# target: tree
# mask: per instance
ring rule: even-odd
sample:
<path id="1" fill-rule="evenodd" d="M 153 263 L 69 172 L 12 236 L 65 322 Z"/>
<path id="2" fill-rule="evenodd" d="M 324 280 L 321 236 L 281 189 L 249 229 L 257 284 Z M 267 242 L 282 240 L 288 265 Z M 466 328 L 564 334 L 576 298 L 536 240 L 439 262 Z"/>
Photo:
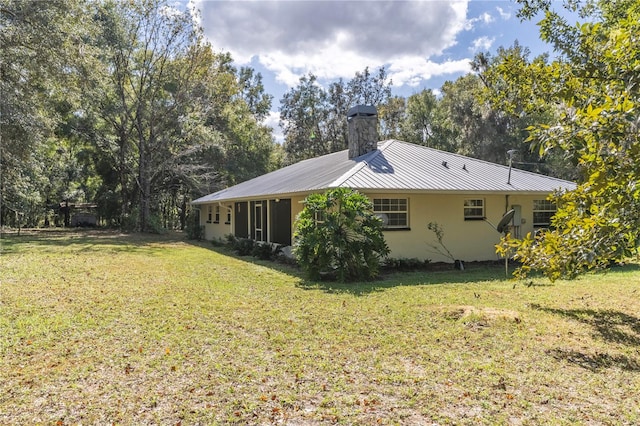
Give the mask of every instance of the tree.
<path id="1" fill-rule="evenodd" d="M 76 70 L 83 58 L 84 46 L 83 39 L 88 30 L 83 18 L 86 12 L 86 5 L 81 2 L 52 1 L 38 2 L 19 0 L 0 0 L 0 99 L 0 201 L 0 223 L 5 223 L 19 214 L 25 215 L 30 223 L 36 223 L 38 215 L 44 214 L 46 195 L 43 190 L 42 180 L 48 177 L 41 175 L 51 168 L 47 158 L 42 155 L 55 138 L 54 132 L 61 121 L 58 106 L 62 101 L 75 105 L 79 95 Z"/>
<path id="2" fill-rule="evenodd" d="M 573 277 L 588 270 L 602 268 L 637 252 L 640 234 L 640 120 L 638 110 L 640 96 L 640 2 L 628 0 L 616 2 L 601 1 L 588 3 L 579 11 L 587 22 L 572 27 L 545 2 L 525 2 L 521 12 L 522 16 L 529 16 L 541 8 L 546 12 L 540 24 L 542 39 L 551 43 L 561 57 L 546 66 L 528 66 L 503 72 L 506 81 L 515 81 L 514 73 L 532 75 L 536 83 L 524 85 L 520 90 L 533 96 L 534 103 L 546 102 L 556 106 L 554 122 L 530 127 L 530 141 L 538 145 L 542 151 L 563 150 L 577 157 L 582 176 L 575 190 L 553 195 L 558 210 L 552 222 L 552 229 L 534 236 L 528 235 L 523 241 L 503 240 L 498 249 L 505 253 L 514 249 L 515 257 L 524 264 L 517 272 L 521 277 L 533 270 L 541 270 L 552 280 L 562 277 Z"/>
<path id="3" fill-rule="evenodd" d="M 242 98 L 258 121 L 264 120 L 267 116 L 270 110 L 273 97 L 272 95 L 264 93 L 264 86 L 262 82 L 262 75 L 249 67 L 241 67 L 238 71 L 238 82 L 241 89 Z"/>
<path id="4" fill-rule="evenodd" d="M 311 74 L 300 78 L 299 85 L 285 94 L 281 100 L 280 115 L 280 121 L 285 137 L 284 146 L 287 156 L 287 163 L 293 163 L 308 158 L 314 157 L 328 153 L 326 138 L 324 127 L 328 114 L 325 91 L 318 85 L 316 76 Z"/>
<path id="5" fill-rule="evenodd" d="M 515 164 L 520 168 L 535 172 L 572 180 L 578 177 L 576 166 L 577 160 L 569 153 L 562 151 L 540 151 L 536 145 L 527 143 L 527 130 L 531 125 L 551 123 L 554 115 L 553 102 L 549 102 L 538 94 L 538 98 L 532 98 L 533 93 L 524 93 L 523 90 L 541 91 L 545 89 L 534 73 L 525 69 L 535 70 L 547 66 L 548 54 L 539 55 L 532 60 L 529 59 L 530 52 L 528 48 L 522 46 L 516 41 L 513 46 L 507 48 L 499 47 L 495 56 L 485 53 L 477 54 L 472 63 L 472 68 L 483 83 L 483 87 L 478 94 L 479 101 L 486 105 L 490 113 L 486 116 L 495 122 L 494 127 L 499 131 L 494 135 L 509 141 L 499 149 L 518 149 Z M 514 79 L 508 80 L 504 78 L 504 72 L 509 73 Z"/>
<path id="6" fill-rule="evenodd" d="M 382 140 L 391 139 L 402 139 L 403 124 L 407 119 L 406 105 L 407 101 L 404 97 L 397 96 L 393 96 L 388 98 L 386 102 L 378 107 L 378 115 L 383 118 L 379 121 L 380 131 L 380 137 Z"/>
<path id="7" fill-rule="evenodd" d="M 444 109 L 445 125 L 439 129 L 447 136 L 454 136 L 455 151 L 461 154 L 497 163 L 504 163 L 507 151 L 520 143 L 520 131 L 510 120 L 509 116 L 494 108 L 482 99 L 483 83 L 479 77 L 471 73 L 452 82 L 445 83 L 442 88 L 443 94 L 440 107 Z M 435 140 L 446 146 L 447 140 L 436 134 Z"/>
<path id="8" fill-rule="evenodd" d="M 406 105 L 407 117 L 403 123 L 402 135 L 404 140 L 408 142 L 429 146 L 428 141 L 434 136 L 435 117 L 438 101 L 433 91 L 429 89 L 425 89 L 418 93 L 411 95 L 407 100 Z"/>
<path id="9" fill-rule="evenodd" d="M 101 193 L 107 202 L 118 190 L 121 209 L 121 222 L 135 220 L 134 227 L 143 231 L 162 226 L 173 226 L 178 216 L 181 228 L 185 225 L 188 202 L 190 198 L 269 171 L 274 142 L 269 128 L 260 124 L 270 107 L 271 97 L 265 94 L 260 75 L 249 68 L 235 69 L 229 53 L 214 54 L 188 12 L 174 9 L 166 0 L 140 0 L 121 3 L 107 2 L 96 5 L 95 20 L 100 30 L 95 42 L 101 53 L 92 73 L 87 73 L 87 91 L 93 95 L 87 102 L 87 113 L 92 116 L 93 133 L 86 136 L 97 141 L 104 166 L 110 165 L 118 177 L 104 176 L 111 188 Z M 109 167 L 100 167 L 99 171 L 108 172 Z"/>
<path id="10" fill-rule="evenodd" d="M 348 281 L 373 279 L 377 276 L 381 259 L 387 256 L 389 251 L 382 232 L 382 221 L 374 214 L 372 202 L 365 196 L 352 189 L 344 188 L 336 188 L 321 194 L 311 194 L 304 201 L 304 208 L 296 220 L 295 243 L 294 252 L 299 263 L 312 279 L 318 279 L 325 275 L 336 276 L 341 282 Z"/>
<path id="11" fill-rule="evenodd" d="M 321 87 L 313 74 L 301 77 L 299 85 L 291 90 L 282 97 L 280 110 L 281 116 L 280 123 L 284 130 L 285 140 L 284 146 L 287 153 L 287 162 L 292 163 L 304 159 L 342 150 L 348 147 L 348 135 L 346 117 L 349 108 L 360 104 L 373 105 L 384 111 L 381 107 L 391 98 L 391 84 L 383 67 L 373 76 L 367 67 L 363 72 L 357 72 L 352 80 L 346 82 L 341 79 L 329 85 L 327 90 Z M 385 116 L 379 112 L 379 118 L 385 121 Z"/>
<path id="12" fill-rule="evenodd" d="M 105 52 L 103 57 L 104 65 L 103 74 L 110 77 L 110 84 L 103 86 L 104 95 L 97 108 L 99 116 L 115 138 L 116 144 L 105 141 L 102 146 L 113 155 L 122 179 L 121 186 L 123 198 L 123 216 L 127 215 L 132 206 L 128 201 L 138 200 L 138 228 L 144 232 L 149 229 L 154 202 L 154 185 L 165 176 L 168 169 L 174 171 L 175 158 L 183 156 L 191 147 L 184 145 L 185 139 L 181 137 L 179 123 L 192 112 L 195 78 L 201 73 L 199 69 L 204 63 L 206 50 L 202 48 L 197 28 L 193 28 L 193 20 L 189 14 L 170 10 L 167 4 L 160 0 L 145 0 L 125 4 L 108 2 L 99 8 L 97 18 L 102 30 L 100 44 Z M 136 186 L 135 194 L 128 192 L 132 176 Z"/>
<path id="13" fill-rule="evenodd" d="M 271 106 L 271 96 L 265 94 L 261 75 L 248 68 L 235 69 L 228 53 L 215 54 L 185 7 L 165 0 L 145 0 L 92 2 L 55 0 L 50 2 L 0 0 L 1 51 L 0 178 L 0 215 L 3 221 L 20 216 L 22 222 L 36 224 L 43 218 L 46 205 L 63 201 L 97 201 L 100 215 L 110 225 L 121 225 L 128 220 L 131 229 L 149 230 L 164 226 L 184 226 L 188 203 L 191 198 L 272 170 L 273 161 L 280 161 L 270 129 L 262 123 Z"/>

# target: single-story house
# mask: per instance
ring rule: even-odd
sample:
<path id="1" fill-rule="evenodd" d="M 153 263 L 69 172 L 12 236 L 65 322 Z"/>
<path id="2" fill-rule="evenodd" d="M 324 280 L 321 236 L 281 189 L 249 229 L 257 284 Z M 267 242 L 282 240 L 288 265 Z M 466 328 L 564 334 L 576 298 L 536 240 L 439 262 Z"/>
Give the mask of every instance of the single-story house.
<path id="1" fill-rule="evenodd" d="M 437 223 L 443 230 L 443 242 L 455 258 L 467 261 L 496 260 L 495 245 L 501 237 L 495 227 L 507 210 L 516 210 L 510 225 L 511 235 L 520 236 L 548 226 L 556 208 L 546 197 L 555 190 L 572 190 L 576 185 L 571 182 L 397 140 L 378 141 L 376 109 L 369 106 L 356 106 L 348 113 L 349 149 L 302 161 L 197 199 L 191 204 L 200 210 L 200 221 L 204 226 L 206 239 L 223 239 L 227 234 L 291 247 L 296 217 L 304 207 L 302 202 L 307 195 L 338 187 L 354 188 L 371 198 L 375 210 L 383 220 L 385 237 L 393 258 L 413 258 L 452 262 L 432 248 L 438 243 L 434 232 L 428 229 L 428 223 Z"/>

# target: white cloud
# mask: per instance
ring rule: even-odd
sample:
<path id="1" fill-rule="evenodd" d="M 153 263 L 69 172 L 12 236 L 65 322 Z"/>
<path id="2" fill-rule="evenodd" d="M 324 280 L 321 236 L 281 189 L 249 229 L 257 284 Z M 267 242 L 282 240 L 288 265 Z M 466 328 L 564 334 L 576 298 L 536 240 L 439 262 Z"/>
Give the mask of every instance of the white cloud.
<path id="1" fill-rule="evenodd" d="M 468 50 L 473 51 L 471 52 L 485 51 L 489 50 L 495 41 L 495 37 L 491 38 L 486 36 L 482 36 L 472 41 L 472 43 Z"/>
<path id="2" fill-rule="evenodd" d="M 282 129 L 279 124 L 280 118 L 280 113 L 275 111 L 270 111 L 268 116 L 264 119 L 263 124 L 272 128 L 273 130 L 273 135 L 277 143 L 283 144 L 284 140 L 284 135 Z"/>
<path id="3" fill-rule="evenodd" d="M 470 58 L 453 61 L 446 61 L 441 63 L 437 63 L 423 58 L 411 57 L 405 57 L 389 65 L 388 70 L 394 86 L 406 86 L 417 87 L 422 81 L 427 80 L 435 76 L 471 72 L 470 62 Z"/>
<path id="4" fill-rule="evenodd" d="M 491 14 L 487 13 L 488 12 L 483 12 L 480 16 L 466 20 L 464 24 L 464 31 L 470 31 L 474 29 L 477 23 L 482 23 L 486 25 L 490 24 L 495 21 Z"/>
<path id="5" fill-rule="evenodd" d="M 202 13 L 202 25 L 215 50 L 228 50 L 238 64 L 249 64 L 254 57 L 264 67 L 275 74 L 276 80 L 291 87 L 297 85 L 300 76 L 310 72 L 322 79 L 352 78 L 355 72 L 363 70 L 367 66 L 374 69 L 384 65 L 388 66 L 395 85 L 400 84 L 416 85 L 424 76 L 441 75 L 449 70 L 462 68 L 458 61 L 447 61 L 441 64 L 434 62 L 445 50 L 456 45 L 458 34 L 467 28 L 467 1 L 235 1 L 223 0 L 219 1 L 200 1 L 197 5 Z M 483 13 L 479 19 L 485 22 L 492 17 Z M 411 68 L 405 70 L 402 64 L 409 63 Z"/>
<path id="6" fill-rule="evenodd" d="M 509 20 L 511 17 L 511 13 L 506 11 L 501 7 L 496 7 L 496 8 L 500 16 L 503 20 Z"/>
<path id="7" fill-rule="evenodd" d="M 483 13 L 482 13 L 478 19 L 485 24 L 489 24 L 493 22 L 494 20 L 494 19 L 489 13 L 485 12 Z"/>

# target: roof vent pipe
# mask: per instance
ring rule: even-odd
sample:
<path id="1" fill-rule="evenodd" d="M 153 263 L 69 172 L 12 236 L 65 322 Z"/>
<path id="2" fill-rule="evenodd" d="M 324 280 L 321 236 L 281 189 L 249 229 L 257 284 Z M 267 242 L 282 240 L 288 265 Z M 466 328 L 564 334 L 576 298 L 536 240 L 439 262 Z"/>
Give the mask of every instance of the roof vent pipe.
<path id="1" fill-rule="evenodd" d="M 367 105 L 358 105 L 349 109 L 347 114 L 348 134 L 349 160 L 376 150 L 378 141 L 377 118 L 377 111 L 375 106 Z"/>

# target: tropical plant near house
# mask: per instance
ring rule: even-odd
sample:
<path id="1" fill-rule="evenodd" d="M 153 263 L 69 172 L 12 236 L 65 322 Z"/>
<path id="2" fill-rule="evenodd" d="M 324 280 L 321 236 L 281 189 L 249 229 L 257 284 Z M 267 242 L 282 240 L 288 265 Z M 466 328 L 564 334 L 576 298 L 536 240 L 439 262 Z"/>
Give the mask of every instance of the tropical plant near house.
<path id="1" fill-rule="evenodd" d="M 438 244 L 427 244 L 433 252 L 441 255 L 450 259 L 454 262 L 457 260 L 453 254 L 449 250 L 446 246 L 443 241 L 444 237 L 444 231 L 443 227 L 436 222 L 431 222 L 427 225 L 427 229 L 431 231 L 435 234 Z"/>
<path id="2" fill-rule="evenodd" d="M 312 279 L 318 279 L 325 275 L 334 276 L 340 281 L 370 280 L 378 275 L 381 260 L 389 254 L 389 249 L 384 239 L 381 220 L 374 214 L 372 202 L 365 196 L 354 190 L 346 188 L 336 188 L 321 194 L 311 194 L 304 201 L 304 208 L 297 218 L 296 224 L 294 252 L 299 264 Z"/>

